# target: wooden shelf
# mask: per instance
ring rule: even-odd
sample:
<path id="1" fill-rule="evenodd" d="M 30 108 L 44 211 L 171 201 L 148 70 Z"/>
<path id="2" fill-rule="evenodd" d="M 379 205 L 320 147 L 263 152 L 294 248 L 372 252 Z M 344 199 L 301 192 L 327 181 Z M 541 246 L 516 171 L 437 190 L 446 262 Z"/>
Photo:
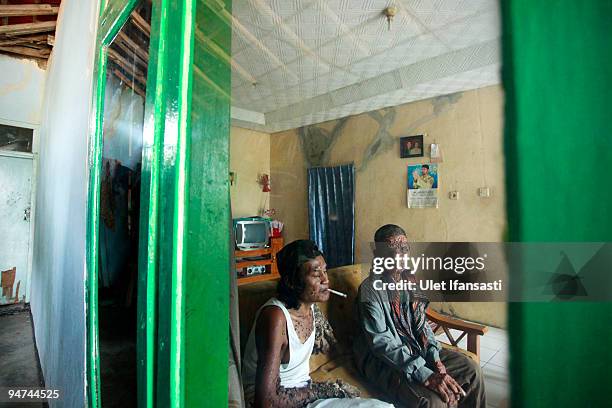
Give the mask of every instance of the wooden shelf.
<path id="1" fill-rule="evenodd" d="M 236 265 L 236 269 L 242 269 L 249 266 L 254 266 L 271 265 L 273 261 L 270 259 L 263 259 L 259 260 L 247 261 L 248 260 L 237 262 Z"/>
<path id="2" fill-rule="evenodd" d="M 236 258 L 249 257 L 253 257 L 271 254 L 272 250 L 271 246 L 270 248 L 266 248 L 254 250 L 235 250 L 235 256 Z"/>
<path id="3" fill-rule="evenodd" d="M 255 282 L 267 281 L 272 280 L 276 280 L 280 278 L 280 275 L 279 275 L 268 273 L 264 274 L 244 277 L 242 277 L 238 278 L 238 286 L 239 286 Z"/>
<path id="4" fill-rule="evenodd" d="M 235 269 L 240 271 L 251 266 L 266 266 L 266 272 L 267 273 L 249 276 L 237 276 L 238 286 L 255 282 L 273 280 L 280 278 L 276 262 L 276 255 L 282 248 L 284 244 L 284 241 L 282 237 L 272 237 L 270 240 L 270 247 L 261 249 L 251 250 L 235 250 Z M 266 257 L 263 259 L 252 260 L 244 258 L 252 258 L 254 257 Z"/>

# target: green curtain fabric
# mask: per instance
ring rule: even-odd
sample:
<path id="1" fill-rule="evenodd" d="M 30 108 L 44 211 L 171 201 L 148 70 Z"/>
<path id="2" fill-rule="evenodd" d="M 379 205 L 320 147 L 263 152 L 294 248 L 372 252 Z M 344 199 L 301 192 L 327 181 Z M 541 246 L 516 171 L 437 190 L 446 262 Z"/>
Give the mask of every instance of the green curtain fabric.
<path id="1" fill-rule="evenodd" d="M 502 2 L 503 44 L 503 80 L 506 93 L 506 132 L 505 137 L 509 231 L 509 240 L 528 242 L 612 242 L 612 191 L 609 178 L 612 173 L 612 109 L 608 100 L 612 82 L 612 1 L 574 0 L 541 1 L 516 0 Z M 612 386 L 612 303 L 566 303 L 510 304 L 510 321 L 512 403 L 513 407 L 547 407 L 610 406 L 609 390 Z"/>

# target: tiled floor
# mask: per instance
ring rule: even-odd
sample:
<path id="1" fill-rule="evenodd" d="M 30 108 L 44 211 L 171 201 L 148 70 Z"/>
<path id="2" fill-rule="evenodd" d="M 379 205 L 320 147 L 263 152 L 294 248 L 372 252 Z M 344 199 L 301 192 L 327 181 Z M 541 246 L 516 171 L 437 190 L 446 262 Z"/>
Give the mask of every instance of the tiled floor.
<path id="1" fill-rule="evenodd" d="M 504 408 L 508 407 L 509 393 L 508 366 L 508 346 L 507 331 L 489 326 L 487 333 L 481 339 L 481 365 L 485 380 L 485 387 L 487 395 L 487 405 L 491 408 Z M 446 343 L 449 342 L 445 334 L 441 334 L 435 337 L 439 340 Z M 458 338 L 461 332 L 457 330 L 451 329 L 451 333 L 454 338 Z M 466 348 L 467 339 L 465 337 L 458 345 L 463 348 Z"/>

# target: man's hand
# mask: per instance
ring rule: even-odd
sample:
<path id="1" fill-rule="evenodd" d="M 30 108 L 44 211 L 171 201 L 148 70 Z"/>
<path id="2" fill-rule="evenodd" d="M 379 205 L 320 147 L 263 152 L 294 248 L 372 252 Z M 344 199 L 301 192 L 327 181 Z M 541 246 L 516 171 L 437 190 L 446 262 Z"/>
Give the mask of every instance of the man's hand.
<path id="1" fill-rule="evenodd" d="M 435 371 L 438 373 L 442 374 L 446 374 L 447 373 L 446 368 L 443 363 L 439 360 L 435 362 Z"/>
<path id="2" fill-rule="evenodd" d="M 450 406 L 456 405 L 458 401 L 465 393 L 457 382 L 449 375 L 445 373 L 434 373 L 425 381 L 424 386 L 439 394 L 443 401 Z"/>

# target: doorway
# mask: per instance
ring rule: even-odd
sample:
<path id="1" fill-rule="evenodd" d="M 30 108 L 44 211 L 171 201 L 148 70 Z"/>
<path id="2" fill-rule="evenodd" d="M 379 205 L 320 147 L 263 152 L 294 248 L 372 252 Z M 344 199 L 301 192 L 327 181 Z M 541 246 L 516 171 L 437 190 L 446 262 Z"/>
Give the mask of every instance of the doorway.
<path id="1" fill-rule="evenodd" d="M 3 188 L 3 195 L 0 199 L 0 229 L 2 233 L 0 249 L 0 275 L 1 282 L 0 305 L 6 305 L 21 302 L 29 302 L 29 291 L 32 260 L 33 208 L 35 193 L 35 184 L 36 158 L 37 150 L 35 145 L 37 132 L 35 127 L 17 122 L 1 121 L 0 126 L 0 184 Z"/>

